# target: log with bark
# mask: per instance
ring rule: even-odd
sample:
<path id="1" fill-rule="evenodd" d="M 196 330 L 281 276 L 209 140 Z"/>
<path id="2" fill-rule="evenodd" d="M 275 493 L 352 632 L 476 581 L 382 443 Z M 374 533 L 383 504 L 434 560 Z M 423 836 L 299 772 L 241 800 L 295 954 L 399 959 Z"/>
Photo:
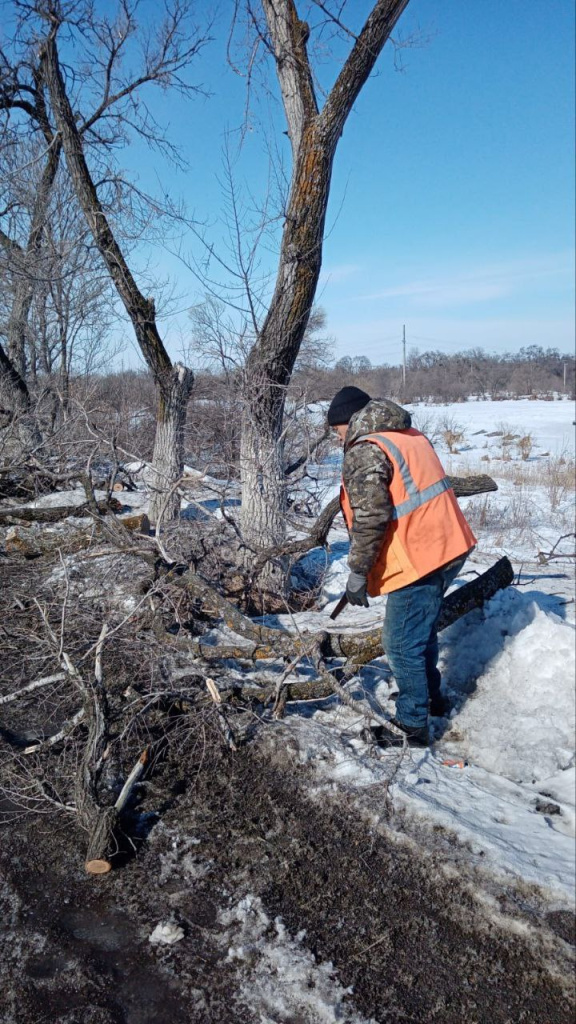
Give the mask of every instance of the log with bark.
<path id="1" fill-rule="evenodd" d="M 75 790 L 75 803 L 80 822 L 88 833 L 88 841 L 85 868 L 89 874 L 99 875 L 109 872 L 112 866 L 111 858 L 117 849 L 116 832 L 123 811 L 133 789 L 145 769 L 149 754 L 147 747 L 127 778 L 115 803 L 111 806 L 103 806 L 100 797 L 101 778 L 105 762 L 109 755 L 109 712 L 107 691 L 104 683 L 102 665 L 102 656 L 109 626 L 104 622 L 96 646 L 94 676 L 93 680 L 85 680 L 64 651 L 63 659 L 70 677 L 74 680 L 83 697 L 83 719 L 88 728 L 88 733 L 77 775 Z"/>
<path id="2" fill-rule="evenodd" d="M 118 544 L 118 537 L 103 530 L 100 519 L 95 520 L 86 520 L 86 525 L 68 525 L 64 530 L 57 527 L 34 530 L 32 522 L 28 525 L 13 526 L 5 533 L 4 546 L 7 553 L 18 554 L 27 559 L 33 559 L 59 551 L 65 554 L 70 554 L 90 548 L 96 538 L 109 541 L 118 548 L 126 551 L 126 542 L 124 538 Z M 134 533 L 145 536 L 150 533 L 150 522 L 145 514 L 130 515 L 114 517 L 116 524 L 119 528 L 128 532 L 126 537 Z M 115 549 L 111 546 L 106 553 L 110 554 Z"/>
<path id="3" fill-rule="evenodd" d="M 114 805 L 110 807 L 101 808 L 96 806 L 92 807 L 92 815 L 89 825 L 89 840 L 85 863 L 86 872 L 93 875 L 107 874 L 112 869 L 112 862 L 111 858 L 116 849 L 115 833 L 119 825 L 122 813 L 134 787 L 144 772 L 149 758 L 149 751 L 147 747 L 141 755 L 130 773 Z"/>
<path id="4" fill-rule="evenodd" d="M 59 522 L 69 517 L 84 517 L 92 510 L 90 502 L 84 502 L 77 505 L 43 506 L 36 507 L 24 506 L 6 506 L 0 507 L 0 525 L 16 522 L 43 522 L 50 523 Z M 123 509 L 121 503 L 115 499 L 105 499 L 96 502 L 99 515 L 105 515 L 110 512 L 119 512 Z"/>
<path id="5" fill-rule="evenodd" d="M 224 623 L 248 643 L 213 644 L 201 639 L 186 641 L 188 649 L 208 663 L 230 659 L 252 661 L 283 658 L 290 660 L 298 656 L 306 657 L 315 646 L 315 653 L 324 658 L 342 658 L 355 670 L 384 654 L 380 629 L 356 633 L 338 633 L 325 631 L 315 635 L 308 633 L 295 636 L 281 630 L 260 625 L 242 614 L 215 590 L 192 574 L 186 574 L 180 578 L 180 585 L 187 587 L 202 604 L 204 610 L 219 614 Z M 445 629 L 471 610 L 482 607 L 490 598 L 513 582 L 514 574 L 509 558 L 503 557 L 488 570 L 447 595 L 443 603 L 438 630 Z M 287 697 L 292 700 L 324 698 L 335 691 L 331 681 L 326 675 L 323 679 L 290 685 Z M 242 687 L 242 695 L 247 698 L 254 698 L 267 703 L 276 697 L 276 686 L 268 687 Z M 235 689 L 227 692 L 228 697 L 235 693 Z"/>

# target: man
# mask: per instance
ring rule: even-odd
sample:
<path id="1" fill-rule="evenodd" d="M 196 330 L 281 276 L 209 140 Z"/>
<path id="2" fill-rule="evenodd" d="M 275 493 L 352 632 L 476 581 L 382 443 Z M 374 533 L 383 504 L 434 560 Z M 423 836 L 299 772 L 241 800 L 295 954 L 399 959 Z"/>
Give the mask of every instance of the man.
<path id="1" fill-rule="evenodd" d="M 444 594 L 477 542 L 464 517 L 432 445 L 423 434 L 411 427 L 410 413 L 390 400 L 374 399 L 357 387 L 345 387 L 335 395 L 326 417 L 344 445 L 341 496 L 341 506 L 350 533 L 349 570 L 346 592 L 350 604 L 368 606 L 367 596 L 387 595 L 382 643 L 398 688 L 395 718 L 390 720 L 402 733 L 374 731 L 386 744 L 407 742 L 414 747 L 428 744 L 428 715 L 442 715 L 447 709 L 440 689 L 441 677 L 437 667 L 438 654 L 437 625 Z"/>

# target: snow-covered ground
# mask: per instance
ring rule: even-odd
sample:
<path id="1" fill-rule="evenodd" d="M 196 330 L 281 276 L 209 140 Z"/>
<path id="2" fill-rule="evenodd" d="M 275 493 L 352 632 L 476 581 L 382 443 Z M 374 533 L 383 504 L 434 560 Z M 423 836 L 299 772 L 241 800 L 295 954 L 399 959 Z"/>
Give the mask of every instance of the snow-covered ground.
<path id="1" fill-rule="evenodd" d="M 482 611 L 473 612 L 441 634 L 441 667 L 446 691 L 454 705 L 450 720 L 432 722 L 436 744 L 427 752 L 412 751 L 402 757 L 367 746 L 360 736 L 363 723 L 337 700 L 290 705 L 287 721 L 302 760 L 316 767 L 319 784 L 350 793 L 381 787 L 408 816 L 454 833 L 489 870 L 538 885 L 563 903 L 575 900 L 575 826 L 574 697 L 575 663 L 574 568 L 574 536 L 566 537 L 555 550 L 561 556 L 545 564 L 537 555 L 552 551 L 559 538 L 574 531 L 575 405 L 570 401 L 516 400 L 492 402 L 470 400 L 464 404 L 409 406 L 415 425 L 431 438 L 449 474 L 460 476 L 488 474 L 498 483 L 498 491 L 460 500 L 478 539 L 478 547 L 466 564 L 461 583 L 507 554 L 517 573 L 514 586 L 495 596 Z M 327 568 L 321 600 L 322 611 L 278 618 L 285 628 L 303 630 L 336 629 L 328 616 L 346 584 L 348 543 L 345 528 L 336 524 L 330 535 L 331 553 L 313 552 L 319 569 Z M 393 684 L 384 658 L 371 663 L 349 684 L 351 692 L 394 714 Z M 337 448 L 322 464 L 310 469 L 306 487 L 315 487 L 322 506 L 339 491 L 341 456 Z M 375 599 L 369 609 L 347 609 L 338 620 L 337 631 L 377 627 L 382 620 L 385 599 Z M 196 515 L 200 505 L 212 511 L 214 481 L 199 474 L 199 486 L 207 485 L 207 492 L 182 503 L 184 516 Z"/>
<path id="2" fill-rule="evenodd" d="M 564 556 L 542 565 L 537 552 L 549 552 L 561 536 L 574 531 L 574 405 L 569 402 L 521 401 L 471 402 L 449 406 L 412 406 L 416 424 L 432 438 L 448 472 L 460 476 L 486 472 L 498 482 L 498 492 L 461 500 L 480 543 L 465 567 L 462 582 L 474 572 L 482 572 L 506 553 L 518 573 L 513 586 L 495 596 L 482 611 L 473 612 L 441 634 L 441 665 L 445 689 L 455 705 L 449 720 L 434 720 L 435 745 L 426 752 L 408 751 L 403 757 L 368 746 L 361 738 L 362 721 L 336 701 L 290 705 L 289 722 L 302 760 L 316 767 L 319 784 L 350 793 L 381 786 L 409 817 L 451 831 L 492 872 L 541 886 L 553 901 L 572 903 L 575 895 L 575 674 L 574 560 Z M 324 588 L 324 615 L 303 614 L 282 620 L 287 629 L 335 629 L 327 616 L 345 587 L 347 543 L 345 531 L 336 529 L 331 535 L 332 557 Z M 394 713 L 393 685 L 384 657 L 366 667 L 349 686 L 351 692 Z M 384 599 L 376 599 L 368 610 L 347 608 L 338 621 L 338 630 L 377 626 L 382 620 Z M 331 498 L 338 484 L 339 459 L 335 457 L 319 473 L 326 496 Z M 443 433 L 449 429 L 463 435 L 450 454 Z M 517 442 L 530 434 L 532 447 L 526 460 Z M 574 552 L 574 536 L 558 544 L 559 552 Z"/>
<path id="3" fill-rule="evenodd" d="M 490 474 L 497 482 L 499 491 L 460 500 L 478 539 L 478 547 L 466 565 L 461 582 L 486 569 L 505 553 L 516 571 L 515 585 L 496 595 L 482 611 L 473 612 L 442 633 L 440 657 L 445 689 L 454 704 L 450 719 L 432 722 L 436 743 L 430 750 L 399 755 L 371 748 L 361 739 L 362 720 L 335 700 L 290 705 L 286 722 L 303 761 L 315 767 L 319 786 L 352 794 L 381 788 L 410 819 L 447 830 L 466 843 L 472 855 L 490 871 L 537 885 L 563 904 L 575 899 L 575 837 L 574 687 L 575 671 L 574 559 L 567 556 L 574 551 L 574 403 L 529 400 L 410 406 L 416 425 L 432 439 L 449 473 L 456 475 Z M 342 523 L 330 533 L 331 553 L 313 552 L 319 568 L 327 568 L 321 600 L 322 611 L 279 617 L 284 628 L 306 631 L 376 628 L 382 621 L 385 599 L 373 600 L 369 609 L 346 609 L 335 625 L 328 616 L 346 586 L 348 540 Z M 394 714 L 393 683 L 384 657 L 370 664 L 348 685 L 352 693 Z M 218 482 L 191 469 L 187 475 L 198 477 L 198 488 L 182 503 L 184 518 L 219 513 Z M 310 469 L 323 505 L 338 491 L 341 457 L 337 449 L 321 466 Z M 134 507 L 147 508 L 146 466 L 128 467 L 143 489 L 119 497 Z M 561 536 L 568 535 L 556 548 L 557 558 L 547 563 L 538 559 L 538 552 L 550 552 Z M 71 503 L 75 495 L 61 494 L 40 501 L 49 504 Z"/>

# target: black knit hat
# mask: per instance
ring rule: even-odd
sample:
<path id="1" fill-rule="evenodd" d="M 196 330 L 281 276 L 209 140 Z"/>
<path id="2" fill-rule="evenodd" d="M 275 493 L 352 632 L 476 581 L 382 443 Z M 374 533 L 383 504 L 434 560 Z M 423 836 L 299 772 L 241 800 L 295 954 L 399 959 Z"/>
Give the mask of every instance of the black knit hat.
<path id="1" fill-rule="evenodd" d="M 366 392 L 354 386 L 346 386 L 339 391 L 334 397 L 329 407 L 327 414 L 328 425 L 333 426 L 347 424 L 353 415 L 360 410 L 372 400 Z"/>

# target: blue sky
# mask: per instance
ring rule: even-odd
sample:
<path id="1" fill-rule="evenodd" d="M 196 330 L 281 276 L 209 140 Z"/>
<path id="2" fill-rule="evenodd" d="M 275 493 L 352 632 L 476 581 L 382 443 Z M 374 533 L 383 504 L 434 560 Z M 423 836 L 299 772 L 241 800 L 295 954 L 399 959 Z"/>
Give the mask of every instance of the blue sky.
<path id="1" fill-rule="evenodd" d="M 335 337 L 335 355 L 366 355 L 374 363 L 400 361 L 402 327 L 405 323 L 409 348 L 451 350 L 479 346 L 497 353 L 536 343 L 571 352 L 574 342 L 574 20 L 573 0 L 412 0 L 394 34 L 405 39 L 416 34 L 422 43 L 396 53 L 388 46 L 349 119 L 336 156 L 318 301 L 327 312 L 329 333 Z M 257 209 L 266 195 L 269 169 L 266 147 L 270 140 L 289 173 L 290 155 L 282 109 L 273 97 L 254 100 L 249 128 L 240 151 L 237 146 L 246 101 L 245 81 L 227 66 L 225 48 L 231 3 L 223 2 L 214 24 L 214 41 L 207 45 L 191 74 L 211 95 L 188 100 L 156 95 L 152 105 L 189 162 L 186 171 L 177 171 L 137 144 L 119 154 L 121 162 L 147 188 L 179 196 L 203 225 L 206 238 L 226 256 L 222 156 L 227 136 L 235 156 L 234 177 L 245 206 Z M 155 272 L 172 279 L 174 294 L 161 323 L 169 349 L 175 356 L 190 332 L 186 308 L 202 300 L 203 286 L 172 253 L 201 256 L 201 249 L 188 232 L 182 240 L 172 236 L 144 254 Z M 267 234 L 260 259 L 263 270 L 273 272 L 279 237 Z M 355 29 L 370 5 L 362 0 L 350 0 L 348 18 Z M 329 84 L 338 69 L 334 59 L 321 68 L 322 81 Z M 208 12 L 213 6 L 202 1 L 198 9 Z M 142 10 L 152 10 L 152 0 L 144 0 Z"/>

